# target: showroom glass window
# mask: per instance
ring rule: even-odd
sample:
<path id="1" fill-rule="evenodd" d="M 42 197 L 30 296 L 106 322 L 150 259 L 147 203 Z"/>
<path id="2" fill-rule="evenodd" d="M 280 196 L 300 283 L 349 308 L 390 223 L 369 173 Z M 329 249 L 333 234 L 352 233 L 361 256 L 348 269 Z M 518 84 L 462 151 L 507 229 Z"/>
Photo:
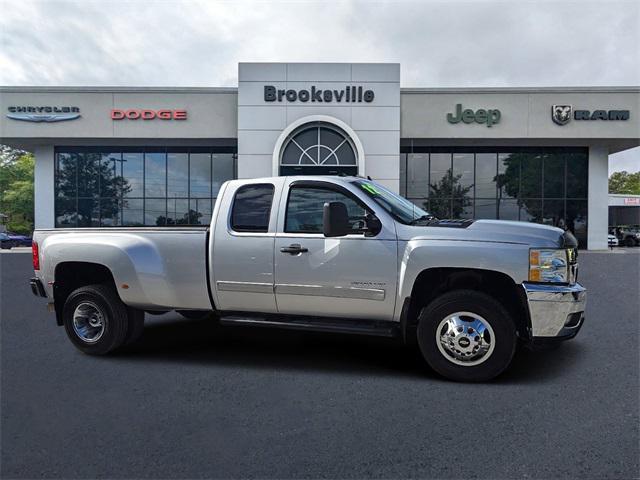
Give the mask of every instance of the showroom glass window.
<path id="1" fill-rule="evenodd" d="M 235 147 L 121 147 L 58 147 L 55 156 L 55 227 L 162 226 L 207 225 L 211 218 L 213 203 L 223 182 L 236 177 Z"/>
<path id="2" fill-rule="evenodd" d="M 587 227 L 587 178 L 588 150 L 579 148 L 421 148 L 413 147 L 405 150 L 401 157 L 401 194 L 440 218 L 469 218 L 514 220 L 536 222 L 571 230 L 577 237 L 582 248 L 586 247 Z"/>

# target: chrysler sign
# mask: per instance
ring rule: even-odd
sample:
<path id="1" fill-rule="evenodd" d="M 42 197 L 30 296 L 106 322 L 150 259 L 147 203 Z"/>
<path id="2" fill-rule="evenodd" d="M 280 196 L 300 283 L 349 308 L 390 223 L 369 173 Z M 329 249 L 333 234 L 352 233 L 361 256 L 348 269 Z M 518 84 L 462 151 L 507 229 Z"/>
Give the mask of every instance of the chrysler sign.
<path id="1" fill-rule="evenodd" d="M 333 102 L 342 103 L 359 103 L 363 102 L 370 103 L 374 100 L 375 95 L 373 90 L 365 89 L 361 86 L 347 86 L 341 90 L 333 89 L 321 89 L 313 86 L 309 89 L 293 90 L 295 89 L 276 89 L 276 86 L 264 85 L 264 102 L 281 102 L 285 100 L 288 102 L 294 102 L 299 101 L 304 103 L 309 102 L 328 103 Z"/>
<path id="2" fill-rule="evenodd" d="M 11 119 L 15 120 L 31 122 L 48 122 L 46 123 L 65 121 L 77 119 L 81 116 L 79 107 L 70 106 L 9 106 L 6 116 Z"/>

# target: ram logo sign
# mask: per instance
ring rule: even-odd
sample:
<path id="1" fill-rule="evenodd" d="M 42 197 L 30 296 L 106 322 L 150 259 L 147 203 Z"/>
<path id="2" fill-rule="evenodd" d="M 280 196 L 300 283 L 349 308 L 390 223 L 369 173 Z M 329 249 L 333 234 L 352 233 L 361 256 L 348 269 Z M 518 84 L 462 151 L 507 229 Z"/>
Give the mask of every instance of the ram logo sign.
<path id="1" fill-rule="evenodd" d="M 591 111 L 592 110 L 577 109 L 572 111 L 572 105 L 552 105 L 551 113 L 552 115 L 552 120 L 559 125 L 566 125 L 572 118 L 577 121 L 587 120 L 588 121 L 602 120 L 607 121 L 627 121 L 630 117 L 630 110 L 609 110 L 599 109 Z"/>
<path id="2" fill-rule="evenodd" d="M 552 105 L 552 119 L 556 124 L 560 125 L 564 125 L 571 120 L 572 106 L 570 105 Z"/>

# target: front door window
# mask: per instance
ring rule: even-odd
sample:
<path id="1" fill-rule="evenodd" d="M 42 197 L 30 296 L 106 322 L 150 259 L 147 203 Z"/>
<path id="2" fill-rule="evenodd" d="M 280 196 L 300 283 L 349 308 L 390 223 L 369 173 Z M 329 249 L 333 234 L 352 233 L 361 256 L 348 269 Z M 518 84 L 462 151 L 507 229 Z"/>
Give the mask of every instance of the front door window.
<path id="1" fill-rule="evenodd" d="M 327 189 L 314 187 L 293 187 L 290 191 L 285 220 L 285 233 L 312 233 L 323 234 L 323 207 L 325 203 L 336 201 L 344 203 L 347 208 L 351 225 L 351 233 L 357 234 L 364 232 L 366 212 L 364 208 L 351 198 L 339 192 Z"/>

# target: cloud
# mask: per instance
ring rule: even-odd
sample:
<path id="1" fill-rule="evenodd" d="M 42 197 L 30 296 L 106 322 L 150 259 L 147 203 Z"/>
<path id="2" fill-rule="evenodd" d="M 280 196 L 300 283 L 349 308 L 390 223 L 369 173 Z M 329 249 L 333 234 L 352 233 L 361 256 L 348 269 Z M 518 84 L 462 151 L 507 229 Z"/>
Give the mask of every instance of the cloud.
<path id="1" fill-rule="evenodd" d="M 7 85 L 89 85 L 228 86 L 236 85 L 238 61 L 390 61 L 402 63 L 402 86 L 497 86 L 640 85 L 640 3 L 633 1 L 567 2 L 459 2 L 413 2 L 405 1 L 349 2 L 309 1 L 305 2 L 189 1 L 4 1 L 0 21 L 0 83 Z"/>
<path id="2" fill-rule="evenodd" d="M 609 156 L 609 175 L 616 171 L 621 171 L 625 170 L 632 173 L 640 171 L 640 146 L 635 148 L 620 152 Z"/>
<path id="3" fill-rule="evenodd" d="M 236 86 L 238 61 L 329 62 L 400 62 L 402 86 L 443 87 L 640 85 L 640 2 L 634 1 L 444 1 L 222 1 L 190 0 L 184 1 L 0 0 L 0 84 L 9 85 Z M 612 156 L 611 169 L 640 170 L 640 148 Z"/>

